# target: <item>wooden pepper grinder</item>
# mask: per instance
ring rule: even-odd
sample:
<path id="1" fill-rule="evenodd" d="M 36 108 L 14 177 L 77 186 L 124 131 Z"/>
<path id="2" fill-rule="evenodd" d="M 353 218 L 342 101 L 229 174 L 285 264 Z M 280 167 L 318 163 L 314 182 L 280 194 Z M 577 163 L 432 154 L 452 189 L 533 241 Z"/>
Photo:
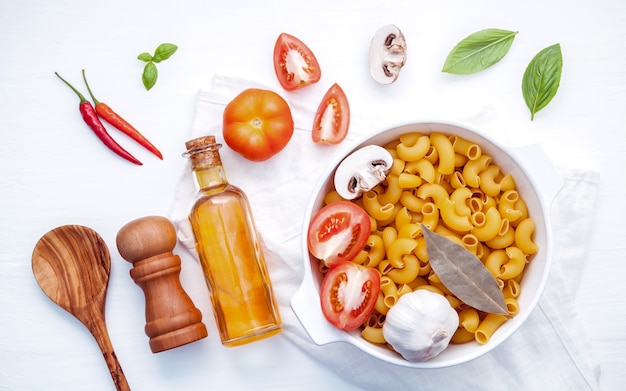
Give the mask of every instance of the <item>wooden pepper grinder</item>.
<path id="1" fill-rule="evenodd" d="M 130 274 L 136 284 L 142 288 L 145 296 L 146 335 L 150 338 L 149 344 L 153 354 L 205 338 L 208 334 L 205 325 L 201 322 L 202 315 L 182 287 L 179 278 L 181 267 L 180 257 L 172 252 L 176 244 L 176 231 L 171 222 L 166 218 L 158 216 L 151 216 L 137 219 L 128 223 L 119 230 L 116 240 L 119 253 L 124 259 L 133 264 Z"/>

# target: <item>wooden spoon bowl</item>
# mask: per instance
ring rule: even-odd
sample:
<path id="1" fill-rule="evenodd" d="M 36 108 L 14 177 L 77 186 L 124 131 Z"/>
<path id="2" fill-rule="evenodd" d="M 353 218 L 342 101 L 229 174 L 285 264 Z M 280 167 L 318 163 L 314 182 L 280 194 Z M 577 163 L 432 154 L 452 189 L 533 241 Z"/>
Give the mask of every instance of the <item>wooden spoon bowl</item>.
<path id="1" fill-rule="evenodd" d="M 43 291 L 51 300 L 74 316 L 85 325 L 97 341 L 109 369 L 117 390 L 130 390 L 124 374 L 112 346 L 105 323 L 105 302 L 111 265 L 109 251 L 105 242 L 95 231 L 87 227 L 76 225 L 65 225 L 54 229 L 43 235 L 34 248 L 32 256 L 32 270 L 39 285 Z"/>

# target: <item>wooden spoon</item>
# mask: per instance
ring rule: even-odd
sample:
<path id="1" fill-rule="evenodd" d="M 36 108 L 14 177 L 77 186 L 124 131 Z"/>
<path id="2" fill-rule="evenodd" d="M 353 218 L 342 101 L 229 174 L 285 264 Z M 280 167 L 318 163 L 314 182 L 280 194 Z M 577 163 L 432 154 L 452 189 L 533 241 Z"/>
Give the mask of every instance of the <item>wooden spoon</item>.
<path id="1" fill-rule="evenodd" d="M 95 231 L 87 227 L 76 225 L 65 225 L 54 229 L 45 234 L 37 243 L 32 254 L 32 269 L 39 286 L 51 300 L 70 313 L 83 323 L 95 338 L 102 352 L 117 390 L 130 390 L 129 386 L 112 346 L 105 323 L 105 301 L 110 271 L 110 255 L 106 243 Z"/>

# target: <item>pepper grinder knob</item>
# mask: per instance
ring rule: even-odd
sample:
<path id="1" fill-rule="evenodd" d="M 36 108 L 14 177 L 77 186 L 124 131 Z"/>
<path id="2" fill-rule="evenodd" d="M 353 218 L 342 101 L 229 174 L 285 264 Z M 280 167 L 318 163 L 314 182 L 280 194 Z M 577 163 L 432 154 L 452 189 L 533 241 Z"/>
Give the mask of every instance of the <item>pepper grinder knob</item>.
<path id="1" fill-rule="evenodd" d="M 145 298 L 146 335 L 150 338 L 149 344 L 153 354 L 199 340 L 208 336 L 206 327 L 202 322 L 202 315 L 184 290 L 180 282 L 181 261 L 179 256 L 172 253 L 176 243 L 176 232 L 174 226 L 167 218 L 159 216 L 148 216 L 131 221 L 119 230 L 116 240 L 118 251 L 125 260 L 133 264 L 130 274 L 136 284 L 142 288 Z"/>

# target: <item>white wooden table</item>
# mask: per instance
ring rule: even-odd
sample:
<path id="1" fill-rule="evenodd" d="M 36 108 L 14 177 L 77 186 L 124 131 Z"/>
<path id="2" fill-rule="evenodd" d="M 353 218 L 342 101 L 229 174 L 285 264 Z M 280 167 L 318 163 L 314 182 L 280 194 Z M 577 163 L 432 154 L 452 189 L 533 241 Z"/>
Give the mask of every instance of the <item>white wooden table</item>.
<path id="1" fill-rule="evenodd" d="M 47 230 L 63 224 L 82 224 L 96 229 L 111 246 L 114 265 L 109 288 L 107 319 L 110 334 L 131 386 L 138 390 L 201 389 L 258 389 L 347 390 L 356 388 L 280 336 L 235 350 L 221 347 L 212 320 L 206 289 L 197 265 L 185 264 L 181 279 L 192 298 L 203 311 L 212 333 L 207 340 L 157 355 L 150 354 L 143 330 L 143 295 L 128 277 L 128 267 L 115 250 L 115 235 L 123 224 L 142 215 L 167 214 L 173 201 L 175 185 L 186 161 L 179 156 L 193 119 L 195 93 L 216 73 L 244 77 L 279 88 L 273 73 L 271 54 L 276 36 L 284 30 L 305 40 L 323 63 L 324 78 L 339 81 L 350 94 L 352 112 L 396 122 L 430 114 L 456 116 L 483 107 L 498 107 L 503 124 L 541 142 L 558 166 L 598 170 L 602 174 L 595 223 L 589 230 L 589 260 L 582 274 L 575 305 L 602 368 L 601 382 L 605 390 L 618 390 L 626 385 L 623 357 L 626 346 L 625 208 L 626 130 L 626 5 L 620 0 L 530 0 L 514 4 L 492 1 L 318 1 L 313 3 L 236 1 L 86 1 L 2 0 L 0 10 L 0 390 L 109 390 L 114 389 L 97 346 L 83 326 L 45 297 L 32 276 L 29 257 L 36 242 Z M 85 68 L 97 97 L 118 109 L 160 147 L 166 159 L 161 162 L 131 142 L 123 142 L 145 165 L 139 169 L 113 155 L 93 137 L 78 115 L 78 100 L 54 75 L 55 70 L 82 88 L 80 70 Z M 520 31 L 508 56 L 490 70 L 471 76 L 453 76 L 439 72 L 451 46 L 473 31 L 491 27 Z M 564 75 L 556 99 L 531 122 L 521 94 L 521 76 L 531 57 L 541 49 L 560 41 L 564 58 Z M 388 22 L 401 26 L 409 44 L 409 58 L 398 83 L 383 91 L 368 78 L 367 47 L 375 30 Z M 147 92 L 140 83 L 142 64 L 136 58 L 139 53 L 153 50 L 161 42 L 174 42 L 181 48 L 171 59 L 158 64 L 160 75 L 155 87 Z"/>

